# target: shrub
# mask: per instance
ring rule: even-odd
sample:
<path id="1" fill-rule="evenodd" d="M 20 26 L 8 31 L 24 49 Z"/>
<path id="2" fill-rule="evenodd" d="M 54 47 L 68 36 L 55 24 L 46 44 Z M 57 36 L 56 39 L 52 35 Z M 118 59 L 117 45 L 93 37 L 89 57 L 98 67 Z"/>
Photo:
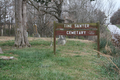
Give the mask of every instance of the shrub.
<path id="1" fill-rule="evenodd" d="M 120 35 L 118 34 L 114 34 L 114 36 L 113 34 L 114 38 L 112 38 L 112 42 L 115 46 L 120 47 Z"/>
<path id="2" fill-rule="evenodd" d="M 115 47 L 111 41 L 107 41 L 105 38 L 101 38 L 100 41 L 100 47 L 101 51 L 105 54 L 109 54 L 113 56 L 117 55 L 120 51 L 119 49 Z"/>
<path id="3" fill-rule="evenodd" d="M 110 55 L 116 55 L 118 51 L 114 46 L 109 47 L 111 48 L 111 52 L 112 54 Z"/>
<path id="4" fill-rule="evenodd" d="M 105 48 L 106 44 L 107 44 L 107 40 L 105 38 L 101 38 L 100 41 L 100 49 Z"/>
<path id="5" fill-rule="evenodd" d="M 113 61 L 113 63 L 110 62 L 107 67 L 106 67 L 108 71 L 108 70 L 119 74 L 119 71 L 118 68 L 120 69 L 120 57 L 116 57 L 111 59 Z M 116 66 L 114 64 L 116 64 Z M 113 63 L 115 63 L 113 64 Z M 117 68 L 117 67 L 119 67 Z"/>

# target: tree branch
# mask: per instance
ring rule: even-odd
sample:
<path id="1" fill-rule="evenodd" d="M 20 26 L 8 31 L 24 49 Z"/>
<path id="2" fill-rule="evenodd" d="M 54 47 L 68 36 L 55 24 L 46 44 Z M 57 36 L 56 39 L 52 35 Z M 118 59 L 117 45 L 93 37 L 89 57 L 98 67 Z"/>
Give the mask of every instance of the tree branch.
<path id="1" fill-rule="evenodd" d="M 63 19 L 62 19 L 53 13 L 52 13 L 49 11 L 42 9 L 40 11 L 44 12 L 53 16 L 57 19 L 63 21 L 65 20 Z"/>

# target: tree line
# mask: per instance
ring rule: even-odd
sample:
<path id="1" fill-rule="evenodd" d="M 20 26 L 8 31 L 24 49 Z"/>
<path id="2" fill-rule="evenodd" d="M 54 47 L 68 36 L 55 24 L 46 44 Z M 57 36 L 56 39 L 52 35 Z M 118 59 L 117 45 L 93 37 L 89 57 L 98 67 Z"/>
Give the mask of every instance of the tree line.
<path id="1" fill-rule="evenodd" d="M 111 16 L 110 21 L 112 24 L 120 24 L 120 9 L 119 9 Z"/>
<path id="2" fill-rule="evenodd" d="M 94 23 L 98 21 L 99 21 L 102 26 L 105 22 L 105 18 L 108 17 L 105 13 L 104 10 L 101 10 L 100 3 L 100 2 L 101 1 L 97 0 L 96 1 L 95 3 L 94 0 L 8 0 L 0 0 L 1 5 L 0 6 L 1 13 L 0 14 L 0 28 L 4 24 L 8 23 L 7 22 L 7 21 L 13 25 L 14 25 L 14 28 L 16 40 L 18 40 L 16 43 L 17 46 L 19 41 L 19 45 L 21 45 L 21 43 L 25 45 L 25 43 L 28 43 L 26 39 L 28 38 L 26 37 L 28 33 L 28 36 L 33 36 L 35 33 L 37 28 L 37 30 L 41 37 L 51 37 L 53 33 L 53 22 L 55 21 L 61 23 Z M 20 39 L 16 38 L 19 37 L 20 37 Z M 5 28 L 4 25 L 3 28 Z M 36 29 L 35 26 L 37 27 Z M 3 6 L 5 7 L 2 7 Z M 20 26 L 22 27 L 19 27 Z M 23 34 L 20 34 L 21 33 Z"/>

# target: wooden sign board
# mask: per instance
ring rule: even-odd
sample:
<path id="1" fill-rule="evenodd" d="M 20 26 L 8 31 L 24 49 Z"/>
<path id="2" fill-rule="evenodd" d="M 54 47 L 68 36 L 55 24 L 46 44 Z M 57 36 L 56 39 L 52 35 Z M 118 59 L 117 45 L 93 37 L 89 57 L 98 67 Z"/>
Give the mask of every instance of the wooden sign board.
<path id="1" fill-rule="evenodd" d="M 61 31 L 63 30 L 56 30 L 55 34 L 58 35 L 63 35 L 76 36 L 93 36 L 97 35 L 97 31 L 96 30 L 90 31 L 91 30 L 86 30 L 78 31 L 80 30 L 75 31 L 67 30 Z"/>
<path id="2" fill-rule="evenodd" d="M 59 23 L 55 23 L 54 21 L 54 54 L 56 54 L 56 35 L 62 35 L 77 36 L 97 36 L 97 43 L 98 51 L 100 50 L 99 45 L 99 35 L 100 37 L 99 32 L 99 22 L 97 23 L 83 23 L 85 24 L 81 23 L 63 23 L 65 24 Z M 98 57 L 100 57 L 99 53 L 98 53 Z"/>

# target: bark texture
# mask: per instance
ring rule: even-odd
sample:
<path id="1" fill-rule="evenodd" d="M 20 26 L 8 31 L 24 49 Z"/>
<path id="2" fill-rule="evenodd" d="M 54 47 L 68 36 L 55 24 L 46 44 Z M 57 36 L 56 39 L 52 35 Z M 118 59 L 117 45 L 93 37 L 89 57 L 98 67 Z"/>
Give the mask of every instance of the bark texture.
<path id="1" fill-rule="evenodd" d="M 61 3 L 56 3 L 55 1 L 55 4 L 59 5 L 57 6 L 58 10 L 58 17 L 61 19 L 58 19 L 58 23 L 65 23 L 65 20 L 63 20 L 63 16 L 62 11 L 63 9 L 62 8 L 63 0 L 59 0 L 60 2 Z M 58 44 L 65 45 L 66 44 L 66 40 L 65 36 L 61 35 L 59 35 Z"/>
<path id="2" fill-rule="evenodd" d="M 17 47 L 21 47 L 28 46 L 30 47 L 30 44 L 29 43 L 27 33 L 28 35 L 26 25 L 27 20 L 26 13 L 26 0 L 15 0 L 15 19 L 16 23 L 15 32 L 15 44 L 13 44 Z"/>

